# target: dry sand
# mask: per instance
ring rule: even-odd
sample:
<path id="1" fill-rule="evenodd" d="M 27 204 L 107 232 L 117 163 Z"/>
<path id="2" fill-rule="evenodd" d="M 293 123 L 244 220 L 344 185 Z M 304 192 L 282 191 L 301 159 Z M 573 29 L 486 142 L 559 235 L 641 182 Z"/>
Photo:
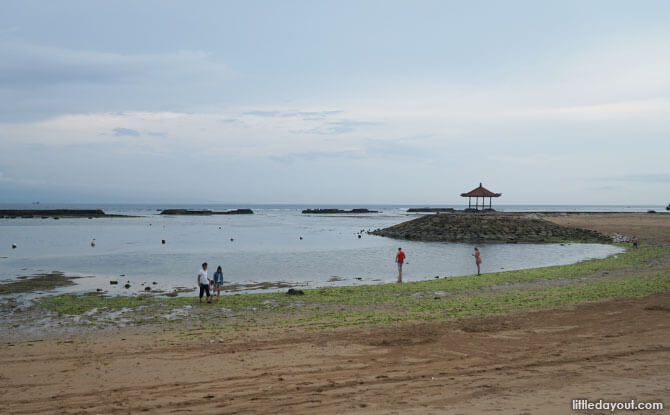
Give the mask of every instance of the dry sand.
<path id="1" fill-rule="evenodd" d="M 125 329 L 114 335 L 104 334 L 14 342 L 14 346 L 0 349 L 0 413 L 132 413 L 265 414 L 269 413 L 456 414 L 558 414 L 585 413 L 571 411 L 571 399 L 583 398 L 613 400 L 663 401 L 670 405 L 670 292 L 643 298 L 618 300 L 547 311 L 434 323 L 407 323 L 383 326 L 316 331 L 272 331 L 256 329 L 219 332 L 142 329 Z M 631 214 L 551 217 L 561 223 L 638 235 L 640 239 L 670 242 L 670 219 Z"/>

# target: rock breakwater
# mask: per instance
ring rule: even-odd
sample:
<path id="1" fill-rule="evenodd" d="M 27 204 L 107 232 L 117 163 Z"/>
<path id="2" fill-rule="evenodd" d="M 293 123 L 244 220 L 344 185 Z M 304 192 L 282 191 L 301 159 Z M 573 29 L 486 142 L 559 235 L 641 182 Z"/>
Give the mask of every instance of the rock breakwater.
<path id="1" fill-rule="evenodd" d="M 328 208 L 326 209 L 306 209 L 301 212 L 304 214 L 351 214 L 374 213 L 378 213 L 378 210 L 372 210 L 365 208 L 358 208 L 349 210 L 335 209 Z"/>
<path id="2" fill-rule="evenodd" d="M 578 228 L 557 225 L 542 219 L 534 214 L 510 214 L 491 212 L 479 213 L 455 212 L 423 216 L 419 218 L 383 229 L 378 229 L 369 233 L 376 235 L 400 239 L 423 241 L 464 242 L 535 243 L 566 242 L 589 242 L 596 243 L 611 242 L 611 238 L 596 231 Z"/>
<path id="3" fill-rule="evenodd" d="M 194 215 L 199 216 L 222 215 L 247 214 L 253 214 L 254 212 L 250 209 L 238 209 L 226 211 L 197 210 L 179 209 L 166 209 L 160 212 L 161 215 Z"/>
<path id="4" fill-rule="evenodd" d="M 453 212 L 456 210 L 453 208 L 436 208 L 424 207 L 422 208 L 411 208 L 407 209 L 408 214 L 409 213 L 413 213 L 440 212 Z"/>
<path id="5" fill-rule="evenodd" d="M 61 217 L 75 218 L 82 217 L 95 218 L 104 217 L 127 217 L 126 215 L 106 214 L 102 209 L 49 209 L 17 210 L 0 210 L 0 218 L 31 218 L 40 217 L 45 218 L 52 217 L 56 218 Z"/>

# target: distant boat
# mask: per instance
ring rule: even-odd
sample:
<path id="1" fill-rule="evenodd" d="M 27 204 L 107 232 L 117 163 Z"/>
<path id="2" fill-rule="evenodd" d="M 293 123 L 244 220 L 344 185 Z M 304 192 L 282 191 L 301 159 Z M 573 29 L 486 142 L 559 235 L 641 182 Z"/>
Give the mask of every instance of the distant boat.
<path id="1" fill-rule="evenodd" d="M 34 205 L 38 205 L 41 203 L 38 201 L 31 203 Z"/>

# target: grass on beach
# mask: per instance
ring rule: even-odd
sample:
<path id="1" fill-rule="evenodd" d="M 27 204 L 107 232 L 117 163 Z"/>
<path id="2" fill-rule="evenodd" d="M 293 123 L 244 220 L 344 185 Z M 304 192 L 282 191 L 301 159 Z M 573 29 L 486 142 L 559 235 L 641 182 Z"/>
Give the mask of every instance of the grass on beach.
<path id="1" fill-rule="evenodd" d="M 145 296 L 127 297 L 90 296 L 69 294 L 46 297 L 36 300 L 39 306 L 62 315 L 76 315 L 89 320 L 90 324 L 99 324 L 102 314 L 117 311 L 130 311 L 130 323 L 135 325 L 187 320 L 194 317 L 213 316 L 219 328 L 234 328 L 254 326 L 319 328 L 386 323 L 402 321 L 450 319 L 471 316 L 482 316 L 561 306 L 621 297 L 637 297 L 670 290 L 670 271 L 667 266 L 653 268 L 654 263 L 670 255 L 670 249 L 652 245 L 645 245 L 637 249 L 632 249 L 605 259 L 587 261 L 569 265 L 485 274 L 481 276 L 463 276 L 408 283 L 310 289 L 304 290 L 304 296 L 289 296 L 284 293 L 240 294 L 222 296 L 212 304 L 199 304 L 197 297 L 158 298 Z M 165 315 L 184 308 L 189 311 L 167 321 Z"/>

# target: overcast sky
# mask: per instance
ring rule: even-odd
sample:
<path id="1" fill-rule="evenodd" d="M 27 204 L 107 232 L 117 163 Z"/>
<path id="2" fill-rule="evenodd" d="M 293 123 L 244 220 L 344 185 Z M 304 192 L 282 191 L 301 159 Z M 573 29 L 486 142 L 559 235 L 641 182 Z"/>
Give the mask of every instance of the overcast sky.
<path id="1" fill-rule="evenodd" d="M 439 204 L 464 203 L 459 194 L 482 183 L 492 191 L 504 193 L 498 203 L 666 205 L 670 197 L 670 1 L 238 1 L 0 1 L 0 202 L 75 202 L 378 203 Z"/>

